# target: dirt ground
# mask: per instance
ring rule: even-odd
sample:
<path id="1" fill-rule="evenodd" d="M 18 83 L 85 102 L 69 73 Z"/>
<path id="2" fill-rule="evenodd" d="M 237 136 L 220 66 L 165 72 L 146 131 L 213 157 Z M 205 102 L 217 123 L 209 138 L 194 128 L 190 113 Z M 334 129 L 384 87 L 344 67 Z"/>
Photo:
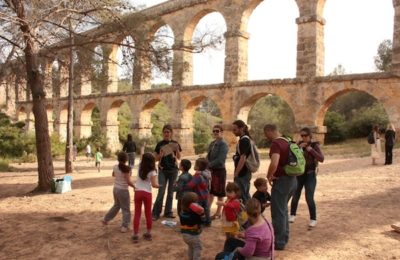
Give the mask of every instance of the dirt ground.
<path id="1" fill-rule="evenodd" d="M 34 164 L 14 165 L 20 172 L 0 173 L 0 259 L 186 259 L 186 247 L 179 233 L 175 229 L 161 225 L 160 220 L 154 223 L 153 230 L 154 240 L 150 242 L 141 240 L 138 244 L 133 244 L 130 240 L 131 233 L 119 233 L 121 218 L 120 213 L 106 228 L 101 225 L 100 220 L 112 204 L 112 184 L 111 169 L 115 162 L 111 160 L 105 162 L 102 170 L 99 174 L 90 163 L 81 158 L 77 163 L 77 172 L 73 174 L 73 191 L 63 194 L 46 194 L 31 196 L 26 194 L 35 187 L 37 177 Z M 308 231 L 308 211 L 303 196 L 300 203 L 296 222 L 290 225 L 290 240 L 285 251 L 276 252 L 276 259 L 400 259 L 400 234 L 392 231 L 389 225 L 400 220 L 400 164 L 396 158 L 400 158 L 400 149 L 395 154 L 395 164 L 390 166 L 371 166 L 369 157 L 359 158 L 328 158 L 320 167 L 316 195 L 318 226 L 312 230 Z M 223 247 L 224 237 L 219 227 L 219 221 L 214 221 L 212 227 L 205 229 L 201 236 L 203 243 L 203 259 L 212 259 Z M 253 177 L 264 176 L 269 162 L 263 159 L 260 172 Z M 55 162 L 57 175 L 62 175 L 63 162 Z M 141 233 L 145 228 L 145 222 L 142 216 Z M 232 164 L 229 159 L 228 172 L 232 173 Z M 270 220 L 270 213 L 267 209 L 265 215 Z M 156 194 L 154 190 L 153 200 Z"/>

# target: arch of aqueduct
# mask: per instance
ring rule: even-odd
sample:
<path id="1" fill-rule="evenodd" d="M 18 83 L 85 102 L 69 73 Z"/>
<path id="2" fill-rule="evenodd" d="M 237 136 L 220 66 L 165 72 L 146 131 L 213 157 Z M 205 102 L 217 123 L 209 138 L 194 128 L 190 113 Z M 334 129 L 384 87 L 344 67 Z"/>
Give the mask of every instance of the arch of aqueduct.
<path id="1" fill-rule="evenodd" d="M 223 124 L 229 126 L 236 119 L 247 121 L 249 110 L 259 99 L 269 94 L 277 95 L 287 102 L 293 112 L 297 127 L 310 126 L 321 140 L 327 131 L 323 124 L 325 113 L 334 100 L 339 96 L 353 90 L 363 91 L 375 97 L 384 107 L 392 123 L 400 127 L 400 46 L 400 0 L 392 0 L 395 9 L 394 24 L 392 73 L 374 73 L 328 77 L 324 77 L 324 23 L 323 12 L 325 0 L 296 0 L 300 15 L 296 20 L 298 28 L 296 79 L 247 81 L 248 62 L 247 51 L 249 35 L 247 31 L 247 23 L 252 12 L 262 0 L 172 0 L 142 11 L 148 19 L 139 26 L 148 28 L 147 32 L 153 33 L 164 25 L 168 25 L 173 31 L 175 38 L 175 46 L 179 47 L 184 43 L 191 42 L 194 29 L 199 20 L 210 12 L 218 12 L 224 17 L 227 27 L 226 37 L 224 83 L 202 86 L 192 86 L 192 54 L 179 50 L 174 52 L 172 79 L 172 86 L 164 89 L 150 89 L 150 79 L 148 75 L 149 66 L 144 65 L 146 57 L 143 53 L 137 52 L 135 62 L 133 84 L 137 88 L 125 93 L 118 93 L 116 64 L 108 61 L 103 64 L 103 73 L 106 77 L 100 94 L 93 94 L 90 82 L 77 84 L 74 91 L 79 94 L 74 103 L 75 123 L 75 135 L 81 138 L 91 136 L 91 114 L 94 107 L 98 107 L 100 111 L 102 128 L 108 139 L 108 144 L 112 151 L 120 148 L 118 136 L 118 110 L 125 101 L 131 109 L 133 121 L 132 126 L 141 138 L 151 134 L 151 111 L 158 102 L 164 102 L 169 108 L 172 115 L 172 124 L 175 129 L 175 138 L 179 140 L 186 154 L 193 153 L 193 111 L 206 98 L 212 99 L 220 108 Z M 46 85 L 48 118 L 50 132 L 56 131 L 62 136 L 66 135 L 67 104 L 66 91 L 66 83 L 57 90 L 52 86 L 51 69 L 52 60 L 44 60 L 42 66 L 47 72 L 44 81 Z M 30 95 L 22 92 L 24 81 L 10 72 L 0 101 L 13 118 L 26 121 L 29 128 L 33 128 Z M 115 58 L 118 46 L 102 46 L 103 54 L 111 60 Z M 119 35 L 115 32 L 100 37 L 113 37 L 121 39 L 128 35 Z M 233 136 L 228 136 L 228 140 L 232 145 L 235 141 Z M 162 22 L 154 21 L 151 17 L 160 17 Z M 65 68 L 61 67 L 61 75 L 66 75 Z M 85 75 L 81 74 L 80 82 L 84 82 Z"/>

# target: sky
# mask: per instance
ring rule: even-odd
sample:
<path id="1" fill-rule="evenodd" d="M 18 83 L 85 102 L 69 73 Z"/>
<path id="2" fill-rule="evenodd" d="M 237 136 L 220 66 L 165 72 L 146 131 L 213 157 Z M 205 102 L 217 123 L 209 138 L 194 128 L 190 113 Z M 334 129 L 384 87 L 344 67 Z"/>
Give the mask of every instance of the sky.
<path id="1" fill-rule="evenodd" d="M 347 73 L 363 73 L 375 71 L 374 61 L 379 43 L 386 39 L 392 39 L 393 33 L 393 27 L 394 11 L 391 0 L 326 0 L 323 16 L 326 20 L 325 31 L 325 75 L 330 74 L 339 63 L 344 67 Z M 249 45 L 249 67 L 248 76 L 249 80 L 284 78 L 294 78 L 296 73 L 296 59 L 297 27 L 295 20 L 299 15 L 295 0 L 265 0 L 255 9 L 250 18 L 248 29 L 250 34 Z M 224 50 L 210 50 L 202 54 L 194 55 L 194 84 L 210 84 L 223 82 Z M 198 25 L 198 29 L 215 28 L 222 33 L 227 29 L 223 17 L 218 13 L 211 13 L 203 18 Z M 167 1 L 163 0 L 129 0 L 136 5 L 144 5 L 148 7 Z M 153 82 L 167 81 L 165 79 L 159 78 Z"/>

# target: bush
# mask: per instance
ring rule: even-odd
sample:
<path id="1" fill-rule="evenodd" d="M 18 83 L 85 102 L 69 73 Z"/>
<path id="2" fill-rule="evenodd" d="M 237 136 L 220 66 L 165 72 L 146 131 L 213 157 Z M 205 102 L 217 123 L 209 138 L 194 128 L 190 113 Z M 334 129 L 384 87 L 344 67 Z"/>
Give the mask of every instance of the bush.
<path id="1" fill-rule="evenodd" d="M 372 125 L 377 125 L 386 127 L 389 122 L 389 120 L 385 110 L 382 105 L 378 103 L 374 103 L 371 107 L 364 107 L 358 110 L 353 111 L 352 118 L 348 124 L 348 137 L 353 138 L 367 137 L 372 129 Z"/>
<path id="2" fill-rule="evenodd" d="M 57 133 L 53 133 L 51 136 L 51 142 L 52 156 L 54 157 L 58 157 L 64 155 L 65 155 L 66 144 L 65 142 L 61 142 L 60 137 Z"/>
<path id="3" fill-rule="evenodd" d="M 8 172 L 12 170 L 12 169 L 9 165 L 9 161 L 4 159 L 0 159 L 0 172 Z"/>
<path id="4" fill-rule="evenodd" d="M 333 143 L 342 141 L 346 139 L 346 125 L 345 117 L 339 113 L 335 112 L 328 111 L 325 116 L 324 125 L 327 126 L 327 133 L 325 136 L 325 142 L 328 143 Z"/>
<path id="5" fill-rule="evenodd" d="M 3 113 L 0 113 L 0 156 L 6 158 L 10 158 L 21 157 L 25 153 L 29 154 L 34 153 L 35 149 L 35 136 L 32 134 L 25 134 L 24 129 L 25 123 L 19 122 L 12 124 L 8 116 Z"/>

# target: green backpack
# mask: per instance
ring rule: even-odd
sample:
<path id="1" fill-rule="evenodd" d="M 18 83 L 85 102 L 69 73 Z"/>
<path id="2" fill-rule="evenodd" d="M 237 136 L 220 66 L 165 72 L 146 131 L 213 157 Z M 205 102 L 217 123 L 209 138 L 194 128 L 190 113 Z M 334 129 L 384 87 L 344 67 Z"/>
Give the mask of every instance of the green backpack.
<path id="1" fill-rule="evenodd" d="M 280 139 L 282 139 L 288 142 L 289 144 L 289 149 L 288 160 L 287 164 L 283 167 L 285 172 L 288 176 L 299 176 L 305 173 L 305 165 L 306 163 L 303 151 L 298 145 L 289 138 L 280 137 Z"/>

